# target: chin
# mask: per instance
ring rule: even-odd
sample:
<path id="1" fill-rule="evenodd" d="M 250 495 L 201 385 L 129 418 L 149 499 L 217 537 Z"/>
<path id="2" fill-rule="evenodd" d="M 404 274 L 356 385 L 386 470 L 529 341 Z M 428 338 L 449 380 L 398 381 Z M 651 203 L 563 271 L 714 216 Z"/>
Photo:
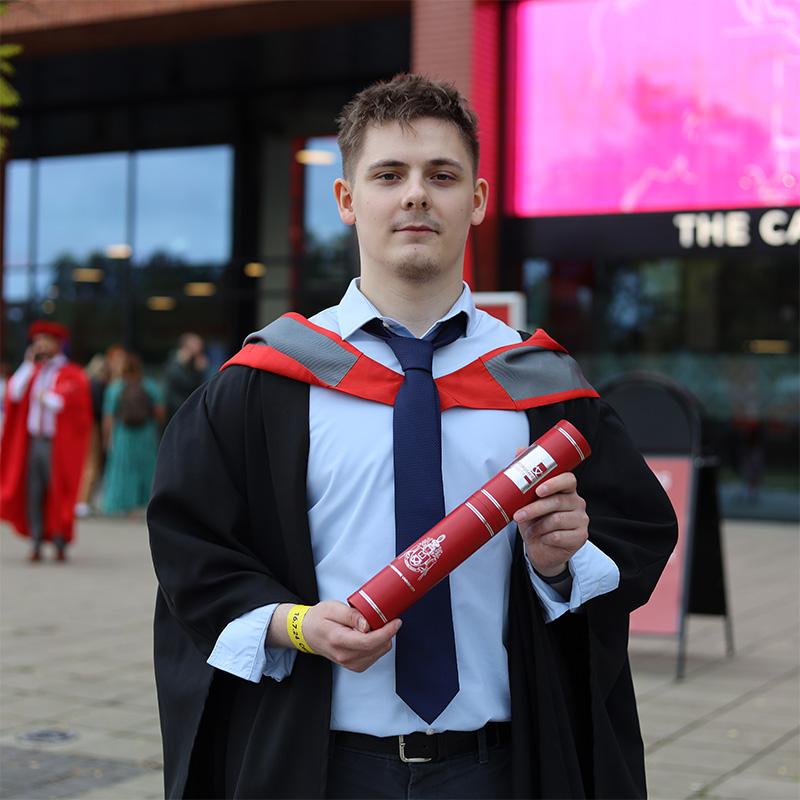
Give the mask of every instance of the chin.
<path id="1" fill-rule="evenodd" d="M 442 275 L 443 271 L 439 263 L 429 259 L 408 259 L 398 263 L 396 267 L 397 276 L 410 283 L 427 283 L 436 280 Z"/>

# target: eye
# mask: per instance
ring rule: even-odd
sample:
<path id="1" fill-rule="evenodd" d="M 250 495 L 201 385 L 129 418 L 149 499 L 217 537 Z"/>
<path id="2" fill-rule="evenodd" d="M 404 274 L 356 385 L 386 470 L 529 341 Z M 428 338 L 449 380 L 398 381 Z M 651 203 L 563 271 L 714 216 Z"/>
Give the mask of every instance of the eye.
<path id="1" fill-rule="evenodd" d="M 455 181 L 455 177 L 453 175 L 446 173 L 437 173 L 432 176 L 433 181 L 443 184 Z"/>
<path id="2" fill-rule="evenodd" d="M 381 173 L 376 175 L 376 179 L 380 182 L 395 182 L 399 180 L 399 176 L 395 173 Z"/>

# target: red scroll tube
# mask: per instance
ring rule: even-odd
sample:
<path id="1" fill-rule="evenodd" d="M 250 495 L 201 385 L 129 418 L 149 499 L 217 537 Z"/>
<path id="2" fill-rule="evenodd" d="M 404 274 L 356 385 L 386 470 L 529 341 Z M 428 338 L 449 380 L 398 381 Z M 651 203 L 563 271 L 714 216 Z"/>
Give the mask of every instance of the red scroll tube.
<path id="1" fill-rule="evenodd" d="M 399 616 L 417 600 L 512 521 L 513 514 L 534 499 L 533 489 L 544 480 L 564 472 L 569 472 L 589 455 L 591 450 L 583 435 L 569 422 L 561 420 L 504 469 L 349 597 L 347 602 L 362 613 L 374 630 Z"/>

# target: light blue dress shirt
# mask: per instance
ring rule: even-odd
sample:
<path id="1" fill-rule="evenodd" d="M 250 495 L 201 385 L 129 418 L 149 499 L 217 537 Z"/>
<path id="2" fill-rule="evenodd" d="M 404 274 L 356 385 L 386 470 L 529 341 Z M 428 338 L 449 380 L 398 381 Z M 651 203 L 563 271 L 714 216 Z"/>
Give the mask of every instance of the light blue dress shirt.
<path id="1" fill-rule="evenodd" d="M 392 412 L 390 406 L 311 385 L 309 404 L 310 448 L 307 481 L 308 514 L 320 599 L 345 599 L 395 557 L 394 522 Z M 489 721 L 510 720 L 506 642 L 510 571 L 516 526 L 512 523 L 452 572 L 450 580 L 461 691 L 430 727 L 394 693 L 394 651 L 360 674 L 333 665 L 332 729 L 386 736 L 421 730 L 476 730 Z M 452 408 L 442 413 L 442 450 L 445 503 L 447 514 L 514 459 L 518 447 L 529 444 L 529 426 L 525 412 Z M 256 609 L 231 622 L 220 636 L 207 663 L 255 683 L 265 676 L 279 681 L 290 673 L 298 650 L 265 647 L 266 630 L 276 605 Z M 589 542 L 571 558 L 572 590 L 567 600 L 538 577 L 527 565 L 547 622 L 618 586 L 619 572 L 613 561 Z M 466 283 L 460 299 L 440 322 L 464 310 L 468 318 L 466 336 L 434 353 L 433 372 L 435 378 L 459 369 L 490 350 L 521 341 L 518 333 L 493 317 L 476 309 Z M 391 349 L 382 341 L 363 332 L 360 326 L 378 316 L 400 335 L 412 335 L 403 325 L 382 316 L 361 293 L 355 278 L 339 305 L 312 317 L 313 323 L 335 332 L 371 358 L 402 373 Z M 424 338 L 435 335 L 436 323 Z"/>

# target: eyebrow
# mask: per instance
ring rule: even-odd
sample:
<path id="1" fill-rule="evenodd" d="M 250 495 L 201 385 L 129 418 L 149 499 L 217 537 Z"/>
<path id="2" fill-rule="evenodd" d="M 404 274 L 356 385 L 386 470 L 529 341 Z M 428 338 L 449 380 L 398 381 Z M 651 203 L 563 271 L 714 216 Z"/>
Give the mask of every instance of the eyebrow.
<path id="1" fill-rule="evenodd" d="M 466 171 L 464 166 L 460 161 L 446 157 L 441 157 L 430 159 L 424 163 L 426 167 L 451 167 L 462 172 Z M 395 159 L 382 159 L 367 165 L 366 171 L 374 171 L 375 169 L 408 167 L 408 163 Z"/>

